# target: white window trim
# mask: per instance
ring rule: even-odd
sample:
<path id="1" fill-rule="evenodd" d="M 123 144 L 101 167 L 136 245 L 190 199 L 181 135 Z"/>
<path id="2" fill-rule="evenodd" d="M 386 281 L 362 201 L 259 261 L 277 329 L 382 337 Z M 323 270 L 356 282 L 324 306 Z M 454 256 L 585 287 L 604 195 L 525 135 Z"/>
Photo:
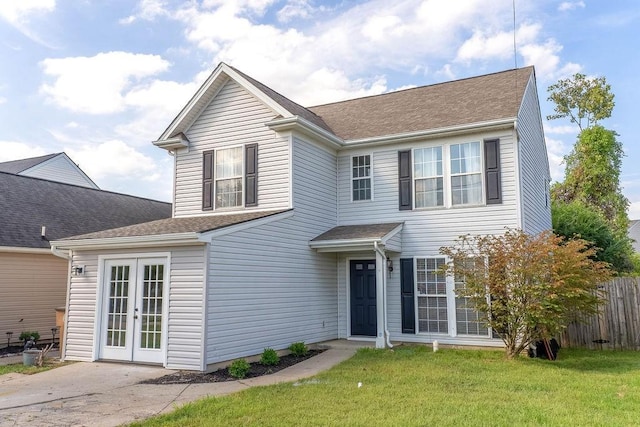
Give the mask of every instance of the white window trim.
<path id="1" fill-rule="evenodd" d="M 413 210 L 429 210 L 454 209 L 483 206 L 486 206 L 486 184 L 485 180 L 486 176 L 483 141 L 471 140 L 473 141 L 467 141 L 438 144 L 433 144 L 422 146 L 412 148 L 411 153 L 412 157 L 411 161 L 412 175 L 412 205 Z M 475 143 L 480 144 L 480 165 L 481 187 L 481 202 L 477 204 L 465 204 L 453 205 L 453 196 L 451 186 L 451 180 L 452 176 L 451 169 L 451 164 L 450 147 L 453 145 L 459 145 L 467 143 Z M 415 155 L 415 150 L 434 147 L 442 147 L 443 177 L 443 206 L 425 207 L 416 207 L 416 180 L 421 178 L 416 178 L 414 169 Z M 470 175 L 474 174 L 457 174 L 454 176 Z"/>
<path id="2" fill-rule="evenodd" d="M 349 159 L 349 169 L 350 191 L 350 199 L 352 203 L 363 203 L 370 202 L 374 200 L 374 181 L 373 176 L 374 174 L 373 153 L 366 153 L 362 154 L 352 154 Z M 362 179 L 367 177 L 353 178 L 353 159 L 356 157 L 361 157 L 364 156 L 370 156 L 370 166 L 368 179 L 369 177 L 370 181 L 371 195 L 370 199 L 358 200 L 354 200 L 353 195 L 353 183 L 355 179 Z"/>
<path id="3" fill-rule="evenodd" d="M 245 147 L 244 143 L 239 145 L 234 145 L 215 149 L 213 163 L 213 202 L 213 211 L 228 211 L 240 209 L 245 207 L 245 194 L 246 190 L 245 186 L 246 172 Z M 217 207 L 217 186 L 218 182 L 217 173 L 217 156 L 220 151 L 234 149 L 236 148 L 240 148 L 241 154 L 241 163 L 242 173 L 240 177 L 242 186 L 241 197 L 241 204 L 236 206 L 222 207 Z M 227 180 L 232 178 L 223 178 Z"/>
<path id="4" fill-rule="evenodd" d="M 446 264 L 449 262 L 449 258 L 441 255 L 426 255 L 422 256 L 417 256 L 413 257 L 414 293 L 414 309 L 415 329 L 417 335 L 441 337 L 456 337 L 455 325 L 455 301 L 451 296 L 451 295 L 455 296 L 454 291 L 454 284 L 450 275 L 447 275 L 446 279 L 446 293 L 440 296 L 446 297 L 447 301 L 447 312 L 448 332 L 420 332 L 419 321 L 419 315 L 418 298 L 425 296 L 418 293 L 418 283 L 417 276 L 418 272 L 417 263 L 418 259 L 432 259 L 437 258 L 444 259 Z"/>

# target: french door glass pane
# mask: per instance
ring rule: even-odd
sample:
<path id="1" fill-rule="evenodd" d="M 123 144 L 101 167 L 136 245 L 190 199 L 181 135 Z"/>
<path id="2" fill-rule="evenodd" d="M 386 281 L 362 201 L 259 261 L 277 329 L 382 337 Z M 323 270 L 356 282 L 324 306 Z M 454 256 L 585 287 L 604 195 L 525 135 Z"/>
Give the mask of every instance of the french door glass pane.
<path id="1" fill-rule="evenodd" d="M 161 347 L 162 333 L 162 306 L 163 274 L 164 266 L 160 264 L 158 265 L 145 265 L 142 286 L 142 301 L 141 326 L 140 347 L 146 349 L 158 349 Z"/>
<path id="2" fill-rule="evenodd" d="M 127 320 L 128 296 L 129 274 L 129 266 L 112 266 L 109 287 L 109 310 L 107 324 L 107 346 L 122 347 L 126 346 Z"/>

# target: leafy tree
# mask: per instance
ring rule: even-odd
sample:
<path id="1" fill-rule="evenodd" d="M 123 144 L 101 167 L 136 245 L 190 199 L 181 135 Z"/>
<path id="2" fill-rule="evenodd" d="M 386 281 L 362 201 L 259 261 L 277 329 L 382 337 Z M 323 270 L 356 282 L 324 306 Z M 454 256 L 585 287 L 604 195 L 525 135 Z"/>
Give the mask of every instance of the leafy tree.
<path id="1" fill-rule="evenodd" d="M 580 238 L 590 242 L 595 251 L 594 259 L 608 263 L 617 273 L 627 273 L 635 270 L 634 260 L 631 255 L 633 251 L 631 242 L 627 235 L 619 235 L 599 212 L 579 201 L 567 202 L 556 200 L 551 205 L 553 232 L 557 235 L 562 236 L 567 239 Z"/>
<path id="2" fill-rule="evenodd" d="M 553 337 L 579 316 L 594 314 L 601 299 L 596 294 L 598 284 L 611 278 L 607 263 L 592 260 L 595 250 L 587 241 L 579 239 L 566 241 L 550 232 L 544 232 L 535 236 L 529 235 L 519 230 L 507 230 L 504 235 L 488 236 L 460 236 L 451 247 L 443 247 L 440 251 L 450 259 L 447 269 L 458 277 L 464 277 L 464 287 L 456 290 L 458 296 L 468 298 L 479 313 L 483 313 L 488 326 L 498 332 L 505 344 L 507 358 L 515 358 L 534 340 Z M 483 262 L 469 262 L 470 259 L 487 261 Z"/>
<path id="3" fill-rule="evenodd" d="M 599 121 L 610 117 L 615 104 L 614 95 L 605 77 L 591 78 L 577 72 L 572 78 L 560 80 L 548 88 L 549 95 L 548 100 L 555 103 L 555 114 L 547 116 L 548 120 L 568 117 L 570 121 L 577 124 L 579 128 L 583 131 L 582 122 L 586 118 L 586 128 L 595 125 Z"/>
<path id="4" fill-rule="evenodd" d="M 566 166 L 564 183 L 556 184 L 552 189 L 552 200 L 567 202 L 578 201 L 601 213 L 604 217 L 620 235 L 627 233 L 628 221 L 627 211 L 628 201 L 623 195 L 620 185 L 620 170 L 624 154 L 622 145 L 616 138 L 616 132 L 604 128 L 600 125 L 596 125 L 580 132 L 579 138 L 570 154 L 565 157 Z"/>

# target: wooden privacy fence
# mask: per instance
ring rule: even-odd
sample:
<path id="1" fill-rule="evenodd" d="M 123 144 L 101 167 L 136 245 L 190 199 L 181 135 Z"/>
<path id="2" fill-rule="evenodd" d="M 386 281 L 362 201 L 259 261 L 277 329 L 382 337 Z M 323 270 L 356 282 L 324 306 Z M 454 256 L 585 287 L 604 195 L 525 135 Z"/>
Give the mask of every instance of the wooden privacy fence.
<path id="1" fill-rule="evenodd" d="M 599 288 L 603 291 L 606 302 L 600 307 L 599 315 L 591 317 L 586 323 L 570 325 L 560 338 L 562 347 L 578 347 L 594 349 L 640 350 L 640 278 L 632 277 L 622 277 L 602 284 Z"/>

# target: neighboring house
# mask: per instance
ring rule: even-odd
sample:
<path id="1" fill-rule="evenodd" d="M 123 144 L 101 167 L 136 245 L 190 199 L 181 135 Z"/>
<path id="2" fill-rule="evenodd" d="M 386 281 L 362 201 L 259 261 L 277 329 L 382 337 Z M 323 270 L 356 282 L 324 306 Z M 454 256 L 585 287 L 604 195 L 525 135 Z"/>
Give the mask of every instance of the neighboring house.
<path id="1" fill-rule="evenodd" d="M 297 340 L 310 343 L 339 338 L 371 341 L 381 348 L 393 341 L 491 346 L 501 345 L 462 298 L 455 297 L 455 281 L 437 271 L 445 262 L 438 249 L 462 234 L 504 233 L 506 226 L 534 233 L 551 228 L 548 186 L 550 178 L 534 71 L 532 67 L 308 108 L 304 108 L 230 66 L 221 63 L 154 144 L 174 154 L 175 168 L 173 218 L 51 242 L 54 248 L 72 251 L 72 265 L 86 266 L 82 273 L 70 276 L 65 360 L 115 360 L 156 363 L 172 369 L 208 370 L 216 363 L 260 353 L 266 346 L 281 350 Z"/>
<path id="2" fill-rule="evenodd" d="M 630 220 L 628 230 L 628 237 L 634 241 L 632 243 L 634 251 L 640 253 L 640 220 Z"/>
<path id="3" fill-rule="evenodd" d="M 0 163 L 0 172 L 10 173 L 17 175 L 45 179 L 51 181 L 59 182 L 97 189 L 100 188 L 63 152 L 37 157 L 17 160 Z"/>
<path id="4" fill-rule="evenodd" d="M 74 185 L 7 173 L 0 171 L 0 337 L 6 340 L 6 332 L 13 332 L 12 341 L 16 342 L 22 331 L 38 331 L 43 339 L 51 339 L 51 329 L 56 326 L 56 307 L 65 307 L 69 272 L 69 262 L 51 253 L 49 241 L 73 235 L 165 218 L 171 216 L 171 204 Z"/>

